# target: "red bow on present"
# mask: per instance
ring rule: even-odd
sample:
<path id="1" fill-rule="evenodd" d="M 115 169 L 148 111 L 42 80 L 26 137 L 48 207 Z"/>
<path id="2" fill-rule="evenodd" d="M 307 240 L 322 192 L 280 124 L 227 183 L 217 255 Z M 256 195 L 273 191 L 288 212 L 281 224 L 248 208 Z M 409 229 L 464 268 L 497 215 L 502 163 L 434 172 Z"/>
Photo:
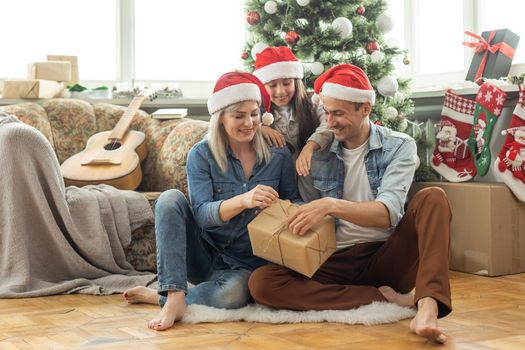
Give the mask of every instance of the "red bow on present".
<path id="1" fill-rule="evenodd" d="M 479 40 L 478 42 L 463 42 L 463 46 L 464 45 L 468 47 L 475 48 L 475 53 L 477 54 L 484 53 L 481 63 L 476 73 L 474 81 L 477 82 L 481 78 L 484 71 L 489 52 L 493 54 L 499 51 L 500 52 L 511 59 L 513 59 L 516 50 L 504 42 L 502 42 L 495 44 L 490 44 L 494 37 L 497 31 L 492 31 L 489 36 L 488 40 L 486 40 L 482 37 L 476 34 L 469 31 L 467 31 L 464 33 Z"/>

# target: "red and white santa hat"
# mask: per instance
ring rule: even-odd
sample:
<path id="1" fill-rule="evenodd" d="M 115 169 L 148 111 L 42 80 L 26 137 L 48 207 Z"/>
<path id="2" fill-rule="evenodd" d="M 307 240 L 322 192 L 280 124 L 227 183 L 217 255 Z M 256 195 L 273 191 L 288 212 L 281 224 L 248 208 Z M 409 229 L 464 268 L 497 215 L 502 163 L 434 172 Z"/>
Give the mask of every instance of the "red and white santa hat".
<path id="1" fill-rule="evenodd" d="M 288 47 L 284 46 L 277 47 L 268 47 L 261 52 L 256 54 L 254 75 L 258 77 L 262 82 L 264 84 L 276 79 L 284 79 L 293 78 L 302 79 L 304 75 L 303 66 Z"/>
<path id="2" fill-rule="evenodd" d="M 248 101 L 256 101 L 264 107 L 265 112 L 262 119 L 264 123 L 269 125 L 273 121 L 273 116 L 269 113 L 271 101 L 271 97 L 260 80 L 252 74 L 244 72 L 229 72 L 222 75 L 217 81 L 214 88 L 213 93 L 208 99 L 207 104 L 210 115 L 231 105 L 239 102 Z M 268 121 L 271 116 L 272 121 L 268 124 Z"/>
<path id="3" fill-rule="evenodd" d="M 321 93 L 322 95 L 352 102 L 360 103 L 369 102 L 372 106 L 375 101 L 375 92 L 367 76 L 363 70 L 355 65 L 347 64 L 341 64 L 331 68 L 319 76 L 314 83 L 314 89 L 317 94 Z"/>

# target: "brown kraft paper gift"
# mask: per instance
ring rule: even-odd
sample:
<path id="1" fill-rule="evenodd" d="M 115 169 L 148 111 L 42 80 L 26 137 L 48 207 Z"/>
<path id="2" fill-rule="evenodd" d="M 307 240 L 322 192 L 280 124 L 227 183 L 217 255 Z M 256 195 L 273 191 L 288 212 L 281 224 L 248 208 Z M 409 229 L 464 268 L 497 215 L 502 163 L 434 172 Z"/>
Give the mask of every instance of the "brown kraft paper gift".
<path id="1" fill-rule="evenodd" d="M 288 229 L 287 219 L 299 206 L 288 201 L 279 200 L 262 211 L 248 226 L 249 234 L 254 255 L 258 256 L 272 262 L 289 268 L 308 277 L 312 277 L 321 265 L 332 255 L 336 248 L 335 233 L 335 223 L 333 218 L 329 216 L 324 217 L 322 222 L 313 227 L 303 236 L 296 235 Z"/>

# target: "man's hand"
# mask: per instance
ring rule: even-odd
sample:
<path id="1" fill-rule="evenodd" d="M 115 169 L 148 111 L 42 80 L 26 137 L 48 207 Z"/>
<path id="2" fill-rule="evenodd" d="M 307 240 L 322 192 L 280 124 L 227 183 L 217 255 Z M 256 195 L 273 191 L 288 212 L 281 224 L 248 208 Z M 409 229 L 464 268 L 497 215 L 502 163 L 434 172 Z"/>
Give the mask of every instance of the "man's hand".
<path id="1" fill-rule="evenodd" d="M 299 176 L 305 176 L 309 175 L 309 173 L 311 166 L 311 160 L 313 153 L 321 147 L 315 142 L 309 140 L 303 148 L 298 157 L 296 161 L 296 170 Z"/>
<path id="2" fill-rule="evenodd" d="M 286 143 L 284 136 L 282 134 L 270 127 L 262 125 L 261 130 L 263 136 L 269 145 L 276 147 L 282 148 L 285 147 Z"/>
<path id="3" fill-rule="evenodd" d="M 272 204 L 278 199 L 279 195 L 272 187 L 264 185 L 258 185 L 250 191 L 242 195 L 242 205 L 245 209 L 257 207 L 261 208 L 265 208 Z"/>
<path id="4" fill-rule="evenodd" d="M 323 218 L 331 212 L 333 198 L 329 197 L 325 197 L 300 206 L 288 219 L 289 228 L 294 234 L 303 235 L 311 228 L 323 220 Z"/>

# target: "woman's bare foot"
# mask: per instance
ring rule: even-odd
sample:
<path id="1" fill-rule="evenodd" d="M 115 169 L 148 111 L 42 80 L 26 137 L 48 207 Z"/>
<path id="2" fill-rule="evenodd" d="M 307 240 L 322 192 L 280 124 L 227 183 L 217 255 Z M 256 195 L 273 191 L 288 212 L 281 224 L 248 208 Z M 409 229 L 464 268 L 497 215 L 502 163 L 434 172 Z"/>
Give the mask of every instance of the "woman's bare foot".
<path id="1" fill-rule="evenodd" d="M 438 309 L 436 300 L 426 296 L 418 301 L 418 310 L 416 315 L 410 324 L 410 328 L 413 333 L 426 338 L 431 341 L 442 344 L 446 342 L 447 338 L 437 325 L 437 321 Z"/>
<path id="2" fill-rule="evenodd" d="M 143 303 L 150 304 L 159 305 L 159 296 L 156 290 L 146 287 L 142 286 L 138 286 L 129 289 L 124 292 L 123 295 L 127 302 L 131 304 Z"/>
<path id="3" fill-rule="evenodd" d="M 162 308 L 159 314 L 155 318 L 148 322 L 148 328 L 159 331 L 165 330 L 172 327 L 176 321 L 181 320 L 186 310 L 185 293 L 177 291 L 171 291 L 173 292 L 168 292 L 168 296 L 165 304 Z"/>
<path id="4" fill-rule="evenodd" d="M 405 294 L 401 294 L 396 292 L 395 290 L 388 286 L 383 286 L 378 288 L 379 290 L 388 301 L 396 304 L 402 306 L 410 307 L 414 307 L 414 295 L 409 293 Z"/>

